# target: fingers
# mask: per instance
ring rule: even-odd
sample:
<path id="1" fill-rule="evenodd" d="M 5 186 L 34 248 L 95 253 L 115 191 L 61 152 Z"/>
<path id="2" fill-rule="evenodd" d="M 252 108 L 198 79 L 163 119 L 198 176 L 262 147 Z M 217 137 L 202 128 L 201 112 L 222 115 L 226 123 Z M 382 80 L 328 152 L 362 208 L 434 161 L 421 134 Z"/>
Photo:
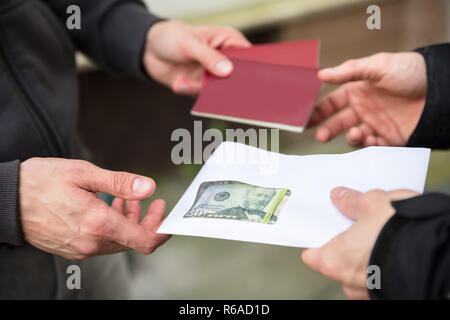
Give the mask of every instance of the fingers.
<path id="1" fill-rule="evenodd" d="M 375 133 L 371 127 L 364 123 L 363 122 L 360 126 L 351 127 L 348 131 L 346 135 L 346 140 L 348 144 L 349 145 L 353 147 L 359 147 L 363 145 L 367 138 L 367 137 L 371 136 L 375 136 Z"/>
<path id="2" fill-rule="evenodd" d="M 200 41 L 193 41 L 191 45 L 186 48 L 188 56 L 194 60 L 198 62 L 207 70 L 216 76 L 221 77 L 226 77 L 231 73 L 233 69 L 233 65 L 231 61 L 217 50 L 207 44 Z"/>
<path id="3" fill-rule="evenodd" d="M 338 187 L 331 190 L 330 197 L 333 203 L 339 211 L 349 218 L 354 220 L 358 219 L 360 212 L 360 200 L 363 193 L 348 188 L 342 187 Z"/>
<path id="4" fill-rule="evenodd" d="M 111 205 L 112 208 L 118 211 L 118 212 L 123 214 L 124 210 L 123 212 L 124 203 L 123 199 L 116 197 L 115 197 Z"/>
<path id="5" fill-rule="evenodd" d="M 135 223 L 138 223 L 141 215 L 141 208 L 140 201 L 138 200 L 130 200 L 126 201 L 126 209 L 124 212 L 124 200 L 116 197 L 113 201 L 111 207 L 116 210 L 120 213 L 125 215 L 129 220 Z"/>
<path id="6" fill-rule="evenodd" d="M 316 139 L 320 142 L 327 142 L 332 139 L 344 132 L 361 121 L 353 109 L 349 108 L 345 108 L 325 121 L 316 131 Z"/>
<path id="7" fill-rule="evenodd" d="M 102 169 L 98 167 L 90 165 L 91 166 L 80 168 L 79 172 L 81 175 L 78 180 L 78 186 L 86 190 L 93 192 L 104 192 L 123 199 L 132 200 L 143 199 L 148 197 L 155 191 L 155 183 L 153 179 L 125 172 L 116 172 Z"/>
<path id="8" fill-rule="evenodd" d="M 387 205 L 391 209 L 388 211 L 393 211 L 393 209 L 390 205 L 390 201 L 392 201 L 410 198 L 418 195 L 418 193 L 414 191 L 404 189 L 387 192 L 382 190 L 371 190 L 364 194 L 360 192 L 344 187 L 335 187 L 330 193 L 330 197 L 333 203 L 339 211 L 349 218 L 357 220 L 362 214 L 371 213 L 382 210 L 383 206 Z"/>
<path id="9" fill-rule="evenodd" d="M 152 240 L 152 235 L 146 231 L 143 227 L 117 211 L 100 200 L 97 200 L 90 208 L 88 213 L 80 224 L 80 231 L 84 234 L 100 241 L 111 241 L 125 247 L 133 249 L 145 254 L 149 254 L 154 250 L 151 244 Z M 132 210 L 135 218 L 137 215 L 137 206 L 134 202 L 132 209 L 128 204 L 128 208 Z"/>
<path id="10" fill-rule="evenodd" d="M 203 34 L 205 38 L 209 39 L 208 42 L 209 45 L 214 48 L 242 47 L 249 47 L 252 45 L 246 37 L 239 31 L 233 28 L 226 27 L 210 26 L 201 26 L 197 28 L 199 28 Z"/>
<path id="11" fill-rule="evenodd" d="M 347 273 L 349 270 L 342 270 L 341 266 L 341 261 L 340 252 L 336 250 L 340 248 L 335 248 L 332 242 L 328 242 L 325 246 L 319 248 L 315 248 L 303 249 L 302 254 L 302 259 L 305 264 L 309 267 L 315 271 L 320 273 L 329 278 L 336 281 L 341 282 L 343 279 L 343 272 Z M 336 236 L 340 238 L 340 235 Z"/>
<path id="12" fill-rule="evenodd" d="M 157 200 L 153 201 L 149 208 L 146 216 L 142 222 L 142 224 L 147 230 L 151 230 L 154 234 L 154 243 L 155 249 L 163 244 L 168 241 L 172 236 L 168 234 L 163 234 L 155 233 L 163 221 L 165 208 L 165 201 L 161 199 Z"/>
<path id="13" fill-rule="evenodd" d="M 321 264 L 321 248 L 306 248 L 302 250 L 302 259 L 305 264 L 312 269 L 319 272 L 319 268 Z"/>
<path id="14" fill-rule="evenodd" d="M 303 250 L 302 259 L 312 269 L 342 284 L 344 292 L 350 299 L 368 299 L 367 282 L 367 266 L 374 243 L 382 227 L 395 211 L 390 204 L 392 200 L 408 198 L 418 194 L 409 190 L 400 190 L 388 192 L 380 190 L 373 190 L 364 194 L 344 187 L 337 187 L 331 191 L 330 197 L 337 208 L 348 217 L 359 220 L 346 231 L 333 238 L 323 247 Z"/>
<path id="15" fill-rule="evenodd" d="M 336 113 L 347 106 L 349 102 L 348 97 L 348 91 L 347 86 L 342 86 L 327 95 L 318 102 L 314 109 L 307 127 L 312 127 L 326 119 L 332 115 Z"/>
<path id="16" fill-rule="evenodd" d="M 165 207 L 165 201 L 161 199 L 157 199 L 152 202 L 147 212 L 147 216 L 143 219 L 142 224 L 143 227 L 151 230 L 155 230 L 159 226 L 162 221 L 164 217 Z"/>
<path id="17" fill-rule="evenodd" d="M 210 31 L 212 39 L 209 44 L 214 48 L 222 48 L 237 47 L 246 48 L 252 45 L 244 35 L 238 31 L 233 29 L 225 29 L 221 28 L 213 27 L 214 29 Z M 219 35 L 214 35 L 219 32 Z"/>
<path id="18" fill-rule="evenodd" d="M 420 195 L 420 194 L 416 192 L 411 190 L 403 189 L 404 190 L 399 190 L 391 191 L 388 193 L 391 201 L 401 200 L 411 198 Z"/>
<path id="19" fill-rule="evenodd" d="M 336 67 L 323 69 L 318 72 L 319 79 L 325 82 L 333 84 L 340 84 L 351 81 L 365 80 L 376 81 L 382 78 L 383 72 L 382 64 L 386 64 L 387 56 L 382 54 L 375 55 L 359 59 L 349 60 Z"/>
<path id="20" fill-rule="evenodd" d="M 179 94 L 193 96 L 197 95 L 198 93 L 201 89 L 202 85 L 201 81 L 195 81 L 190 79 L 183 75 L 180 75 L 176 77 L 171 86 L 172 91 L 177 94 Z"/>
<path id="21" fill-rule="evenodd" d="M 133 249 L 144 254 L 149 254 L 169 239 L 172 235 L 160 234 L 156 234 L 156 230 L 162 222 L 164 215 L 165 204 L 164 200 L 155 200 L 151 205 L 145 219 L 139 225 L 139 220 L 141 213 L 140 201 L 126 201 L 126 217 L 116 210 L 123 204 L 123 200 L 116 200 L 117 198 L 113 201 L 113 205 L 109 207 L 103 202 L 99 200 L 92 206 L 89 213 L 81 225 L 80 229 L 82 233 L 97 240 L 94 241 L 85 241 L 80 251 L 87 256 L 91 256 L 101 254 L 109 254 L 126 250 Z"/>
<path id="22" fill-rule="evenodd" d="M 141 205 L 139 200 L 128 200 L 126 203 L 126 215 L 127 219 L 134 223 L 138 224 L 141 216 Z"/>
<path id="23" fill-rule="evenodd" d="M 244 35 L 235 29 L 220 27 L 202 26 L 204 27 L 199 27 L 203 36 L 201 37 L 207 40 L 206 42 L 198 41 L 193 42 L 187 47 L 188 55 L 194 60 L 198 62 L 207 70 L 216 76 L 221 77 L 226 77 L 233 71 L 233 63 L 224 55 L 217 50 L 218 48 L 237 47 L 250 47 L 251 43 L 246 39 Z"/>
<path id="24" fill-rule="evenodd" d="M 305 264 L 312 269 L 335 281 L 342 283 L 349 287 L 357 289 L 358 288 L 365 288 L 366 280 L 366 273 L 355 272 L 354 265 L 349 264 L 348 256 L 346 256 L 346 252 L 341 250 L 341 245 L 345 234 L 340 234 L 324 246 L 319 248 L 303 249 L 302 255 L 302 259 Z"/>

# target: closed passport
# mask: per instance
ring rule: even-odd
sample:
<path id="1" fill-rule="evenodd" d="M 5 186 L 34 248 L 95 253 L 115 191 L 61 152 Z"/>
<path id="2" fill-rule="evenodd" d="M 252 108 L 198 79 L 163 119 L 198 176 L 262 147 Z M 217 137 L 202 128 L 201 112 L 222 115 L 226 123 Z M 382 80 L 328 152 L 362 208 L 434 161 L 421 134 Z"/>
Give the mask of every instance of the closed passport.
<path id="1" fill-rule="evenodd" d="M 318 48 L 318 40 L 297 42 L 289 42 L 276 44 L 256 45 L 250 48 L 236 48 L 226 49 L 222 51 L 233 62 L 234 68 L 230 76 L 226 78 L 218 78 L 206 72 L 201 92 L 191 112 L 194 115 L 207 117 L 297 132 L 302 132 L 308 121 L 321 86 L 321 81 L 317 78 Z"/>

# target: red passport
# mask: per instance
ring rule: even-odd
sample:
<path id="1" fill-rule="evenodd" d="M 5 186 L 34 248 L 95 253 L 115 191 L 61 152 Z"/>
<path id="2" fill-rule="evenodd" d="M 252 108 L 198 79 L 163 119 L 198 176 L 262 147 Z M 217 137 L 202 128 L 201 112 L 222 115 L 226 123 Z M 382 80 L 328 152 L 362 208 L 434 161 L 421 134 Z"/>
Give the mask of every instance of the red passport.
<path id="1" fill-rule="evenodd" d="M 307 123 L 322 84 L 317 77 L 318 40 L 297 42 L 290 42 L 274 44 L 256 45 L 250 48 L 236 48 L 226 49 L 222 52 L 231 59 L 234 65 L 234 70 L 228 78 L 218 78 L 206 72 L 202 89 L 196 102 L 191 112 L 193 115 L 213 118 L 297 132 L 302 132 Z"/>

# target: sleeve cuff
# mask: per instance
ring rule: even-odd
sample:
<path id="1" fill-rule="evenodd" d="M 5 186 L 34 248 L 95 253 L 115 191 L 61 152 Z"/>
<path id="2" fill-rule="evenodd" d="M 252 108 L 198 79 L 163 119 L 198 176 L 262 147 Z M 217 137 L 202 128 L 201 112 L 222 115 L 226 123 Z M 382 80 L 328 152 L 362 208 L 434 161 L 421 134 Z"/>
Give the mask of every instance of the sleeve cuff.
<path id="1" fill-rule="evenodd" d="M 19 172 L 19 166 L 20 162 L 18 160 L 10 162 L 2 163 L 0 165 L 0 243 L 4 243 L 12 245 L 19 246 L 24 243 L 24 238 L 20 223 L 18 203 Z"/>
<path id="2" fill-rule="evenodd" d="M 425 60 L 427 72 L 427 95 L 424 110 L 417 126 L 409 139 L 407 146 L 416 147 L 423 147 L 440 148 L 445 149 L 450 147 L 450 92 L 448 88 L 450 81 L 450 44 L 441 44 L 414 50 L 423 56 Z"/>
<path id="3" fill-rule="evenodd" d="M 373 248 L 369 265 L 377 265 L 381 272 L 381 289 L 369 289 L 369 294 L 372 299 L 444 299 L 447 293 L 444 283 L 448 280 L 446 262 L 444 257 L 450 247 L 448 243 L 449 234 L 446 228 L 450 222 L 450 197 L 446 195 L 437 193 L 431 193 L 408 199 L 392 202 L 392 206 L 396 209 L 395 213 L 382 229 Z"/>
<path id="4" fill-rule="evenodd" d="M 145 47 L 147 32 L 152 25 L 162 20 L 164 20 L 149 13 L 146 7 L 140 2 L 119 2 L 106 13 L 101 24 L 100 35 L 103 46 L 102 45 L 103 56 L 108 66 L 115 70 L 146 80 L 150 79 L 143 66 L 143 52 Z"/>

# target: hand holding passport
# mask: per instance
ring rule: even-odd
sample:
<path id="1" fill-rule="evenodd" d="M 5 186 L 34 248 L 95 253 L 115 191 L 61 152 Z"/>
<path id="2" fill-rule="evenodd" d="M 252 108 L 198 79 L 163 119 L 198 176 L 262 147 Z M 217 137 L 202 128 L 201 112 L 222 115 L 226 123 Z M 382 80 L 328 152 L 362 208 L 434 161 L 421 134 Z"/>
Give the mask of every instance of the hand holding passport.
<path id="1" fill-rule="evenodd" d="M 234 63 L 234 70 L 228 78 L 218 78 L 208 73 L 206 74 L 201 92 L 191 113 L 195 115 L 286 130 L 297 132 L 302 132 L 308 121 L 322 83 L 317 77 L 318 65 L 318 40 L 308 40 L 310 41 L 291 42 L 272 44 L 256 45 L 250 48 L 229 48 L 221 51 Z"/>

